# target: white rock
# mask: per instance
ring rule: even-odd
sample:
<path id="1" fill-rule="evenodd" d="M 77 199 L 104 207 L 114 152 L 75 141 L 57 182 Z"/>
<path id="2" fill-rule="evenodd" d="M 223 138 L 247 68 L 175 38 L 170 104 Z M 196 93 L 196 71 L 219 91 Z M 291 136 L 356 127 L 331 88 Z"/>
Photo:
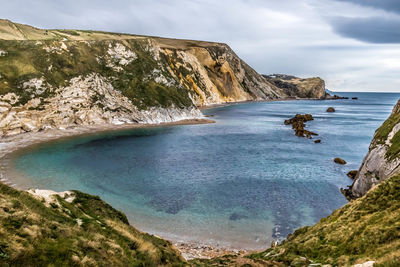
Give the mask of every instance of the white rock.
<path id="1" fill-rule="evenodd" d="M 352 266 L 354 267 L 373 267 L 373 266 L 375 262 L 376 261 L 368 261 L 367 262 L 360 264 L 356 264 Z"/>

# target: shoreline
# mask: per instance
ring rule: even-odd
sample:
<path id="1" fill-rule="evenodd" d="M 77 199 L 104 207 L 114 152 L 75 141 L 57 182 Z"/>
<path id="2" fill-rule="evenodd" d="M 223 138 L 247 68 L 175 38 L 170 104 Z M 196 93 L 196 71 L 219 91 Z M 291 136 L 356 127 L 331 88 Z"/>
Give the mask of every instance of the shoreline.
<path id="1" fill-rule="evenodd" d="M 9 163 L 13 157 L 26 150 L 45 143 L 49 143 L 71 138 L 75 138 L 81 136 L 88 136 L 111 132 L 141 128 L 147 128 L 167 126 L 190 125 L 215 123 L 215 121 L 205 118 L 189 119 L 172 122 L 153 124 L 122 124 L 120 125 L 108 124 L 81 126 L 75 126 L 65 129 L 50 129 L 37 132 L 29 132 L 1 138 L 0 141 L 0 182 L 6 184 L 19 190 L 25 190 L 26 188 L 21 187 L 14 183 L 12 179 L 9 179 L 4 175 L 8 173 L 7 170 L 13 170 Z M 197 258 L 211 258 L 229 254 L 242 255 L 251 252 L 255 250 L 237 249 L 210 245 L 199 242 L 184 242 L 180 241 L 176 242 L 170 240 L 186 260 Z M 243 101 L 215 104 L 198 107 L 199 110 L 203 110 L 240 104 L 263 102 L 292 101 L 297 100 L 333 100 L 331 99 L 319 99 L 288 98 L 282 99 Z"/>
<path id="2" fill-rule="evenodd" d="M 76 126 L 65 129 L 50 129 L 37 132 L 29 132 L 1 138 L 0 141 L 0 182 L 17 189 L 27 191 L 23 186 L 15 184 L 16 180 L 9 179 L 7 174 L 13 172 L 10 164 L 13 158 L 20 153 L 39 145 L 82 136 L 89 136 L 111 132 L 127 130 L 131 129 L 148 128 L 167 126 L 192 125 L 215 123 L 215 121 L 205 118 L 200 119 L 190 119 L 173 122 L 154 124 L 125 124 L 119 125 L 107 124 L 87 126 Z M 169 240 L 182 255 L 187 260 L 198 258 L 207 259 L 228 254 L 242 255 L 251 251 L 249 250 L 241 250 L 225 247 L 214 246 L 195 242 L 186 242 Z M 39 188 L 38 189 L 44 190 L 47 188 Z M 129 224 L 136 228 L 133 223 Z"/>

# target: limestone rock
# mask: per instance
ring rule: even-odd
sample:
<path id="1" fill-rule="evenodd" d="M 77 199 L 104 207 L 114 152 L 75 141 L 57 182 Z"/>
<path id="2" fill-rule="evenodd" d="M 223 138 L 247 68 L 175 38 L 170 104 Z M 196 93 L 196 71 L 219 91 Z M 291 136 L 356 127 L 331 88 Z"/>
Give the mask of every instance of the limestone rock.
<path id="1" fill-rule="evenodd" d="M 375 134 L 369 148 L 369 151 L 363 161 L 360 169 L 356 176 L 355 176 L 353 184 L 347 189 L 342 190 L 349 199 L 357 198 L 362 196 L 369 190 L 376 185 L 397 173 L 400 172 L 400 160 L 398 148 L 399 144 L 398 134 L 400 130 L 400 101 L 398 101 L 393 110 L 390 116 L 375 133 Z"/>

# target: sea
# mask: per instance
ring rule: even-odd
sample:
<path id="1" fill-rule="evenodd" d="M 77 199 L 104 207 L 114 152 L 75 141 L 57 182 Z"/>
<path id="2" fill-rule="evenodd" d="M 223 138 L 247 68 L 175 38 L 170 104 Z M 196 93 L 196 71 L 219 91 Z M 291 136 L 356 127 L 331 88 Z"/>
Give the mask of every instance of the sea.
<path id="1" fill-rule="evenodd" d="M 217 123 L 209 124 L 168 126 L 132 129 L 68 138 L 36 146 L 18 153 L 12 158 L 12 169 L 19 174 L 14 181 L 18 187 L 49 189 L 57 191 L 78 190 L 98 196 L 126 214 L 131 224 L 140 230 L 177 242 L 195 243 L 235 249 L 262 249 L 268 247 L 273 240 L 282 240 L 299 227 L 314 224 L 348 202 L 339 190 L 351 184 L 352 180 L 345 175 L 348 171 L 359 168 L 375 131 L 389 115 L 400 94 L 390 93 L 339 93 L 351 99 L 331 100 L 305 100 L 243 103 L 207 109 L 201 112 Z M 312 139 L 296 137 L 290 125 L 284 125 L 284 121 L 298 113 L 313 115 L 314 120 L 306 123 L 306 129 L 319 134 Z M 334 157 L 343 158 L 348 164 L 340 165 L 333 162 Z M 333 113 L 327 113 L 326 109 L 331 106 L 337 110 Z M 314 139 L 320 139 L 321 143 L 315 144 Z"/>

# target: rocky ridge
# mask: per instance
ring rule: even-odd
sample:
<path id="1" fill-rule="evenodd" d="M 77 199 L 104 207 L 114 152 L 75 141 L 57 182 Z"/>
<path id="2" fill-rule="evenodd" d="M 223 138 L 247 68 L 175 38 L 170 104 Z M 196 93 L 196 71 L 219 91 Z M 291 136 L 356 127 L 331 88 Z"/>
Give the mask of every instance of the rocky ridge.
<path id="1" fill-rule="evenodd" d="M 369 148 L 369 151 L 364 159 L 352 185 L 347 189 L 341 189 L 347 198 L 351 199 L 360 197 L 373 187 L 390 177 L 400 172 L 400 159 L 399 155 L 400 151 L 400 101 L 398 101 L 392 111 L 390 116 L 375 133 Z"/>
<path id="2" fill-rule="evenodd" d="M 285 94 L 286 94 L 290 97 L 301 98 L 308 98 L 325 99 L 331 96 L 326 92 L 325 87 L 325 81 L 318 77 L 308 78 L 301 78 L 289 75 L 281 74 L 273 74 L 271 75 L 263 75 L 268 81 L 272 83 L 277 87 L 283 90 Z"/>

